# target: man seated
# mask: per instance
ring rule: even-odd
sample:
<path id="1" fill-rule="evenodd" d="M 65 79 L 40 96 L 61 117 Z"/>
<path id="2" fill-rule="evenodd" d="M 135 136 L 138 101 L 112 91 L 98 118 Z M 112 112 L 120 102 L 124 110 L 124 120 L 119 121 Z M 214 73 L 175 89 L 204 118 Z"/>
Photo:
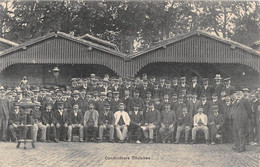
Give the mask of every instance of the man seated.
<path id="1" fill-rule="evenodd" d="M 10 112 L 9 125 L 9 129 L 11 133 L 11 140 L 15 142 L 16 141 L 19 139 L 17 136 L 16 130 L 18 130 L 19 126 L 20 125 L 25 124 L 26 119 L 26 115 L 21 113 L 20 114 L 20 110 L 19 106 L 15 106 L 13 112 Z M 19 131 L 19 135 L 20 139 L 22 137 L 24 137 L 25 134 L 23 134 L 23 136 L 21 136 L 21 132 L 23 131 L 20 127 Z M 24 128 L 27 128 L 25 125 Z M 27 130 L 28 129 L 24 130 L 27 131 Z"/>
<path id="2" fill-rule="evenodd" d="M 74 111 L 70 112 L 69 116 L 69 120 L 68 135 L 68 142 L 71 142 L 72 138 L 72 130 L 75 128 L 79 128 L 80 143 L 81 142 L 83 142 L 83 115 L 81 111 L 80 109 L 79 111 L 79 106 L 77 103 L 73 105 L 73 110 Z"/>
<path id="3" fill-rule="evenodd" d="M 166 142 L 170 143 L 169 137 L 173 134 L 176 122 L 176 116 L 174 111 L 170 109 L 171 107 L 172 106 L 168 103 L 165 103 L 165 109 L 161 111 L 161 129 L 160 127 L 159 132 L 160 134 L 162 139 L 162 143 L 166 143 Z"/>
<path id="4" fill-rule="evenodd" d="M 37 141 L 38 128 L 39 129 L 41 130 L 41 137 L 40 141 L 42 142 L 46 142 L 46 126 L 42 124 L 42 118 L 41 120 L 42 113 L 40 109 L 41 104 L 39 102 L 35 102 L 35 106 L 33 110 L 32 109 L 32 114 L 34 121 L 34 133 L 33 140 L 36 141 Z"/>
<path id="5" fill-rule="evenodd" d="M 187 110 L 187 106 L 185 104 L 182 108 L 182 113 L 179 114 L 177 120 L 177 126 L 178 124 L 176 135 L 176 140 L 175 144 L 179 143 L 180 136 L 183 130 L 184 131 L 185 129 L 185 144 L 188 144 L 188 140 L 190 132 L 192 125 L 193 119 L 192 121 L 192 116 L 190 112 L 186 112 L 189 110 Z"/>
<path id="6" fill-rule="evenodd" d="M 88 131 L 89 129 L 93 129 L 93 138 L 94 142 L 98 141 L 96 140 L 96 136 L 98 129 L 98 119 L 99 115 L 98 111 L 94 109 L 95 107 L 93 102 L 90 102 L 89 105 L 89 109 L 85 112 L 84 117 L 84 129 L 85 141 L 89 140 L 88 139 Z"/>
<path id="7" fill-rule="evenodd" d="M 99 114 L 99 135 L 98 142 L 102 142 L 103 138 L 103 134 L 104 130 L 109 129 L 109 139 L 111 143 L 114 143 L 114 124 L 115 120 L 114 119 L 114 115 L 112 110 L 110 110 L 110 105 L 107 101 L 104 105 L 104 111 L 101 111 Z"/>
<path id="8" fill-rule="evenodd" d="M 209 126 L 212 145 L 216 144 L 216 138 L 218 138 L 222 137 L 222 136 L 218 134 L 221 130 L 222 126 L 223 128 L 224 123 L 224 119 L 222 114 L 218 113 L 219 108 L 217 107 L 219 106 L 215 105 L 213 107 L 212 105 L 213 115 L 212 113 L 209 117 Z"/>
<path id="9" fill-rule="evenodd" d="M 137 134 L 137 138 L 136 143 L 139 144 L 141 143 L 142 131 L 141 127 L 144 123 L 143 111 L 139 111 L 139 106 L 138 104 L 134 104 L 134 110 L 129 112 L 129 115 L 131 120 L 129 128 L 129 136 L 131 137 L 132 134 L 136 132 Z"/>
<path id="10" fill-rule="evenodd" d="M 42 114 L 42 119 L 43 123 L 46 127 L 46 136 L 47 142 L 50 142 L 51 136 L 51 132 L 53 135 L 54 141 L 57 142 L 58 142 L 58 139 L 56 137 L 56 133 L 55 120 L 54 113 L 52 109 L 52 104 L 50 103 L 48 103 L 46 107 L 46 109 Z"/>
<path id="11" fill-rule="evenodd" d="M 119 111 L 115 112 L 114 116 L 115 120 L 115 127 L 117 134 L 118 139 L 119 137 L 119 142 L 121 143 L 125 142 L 125 140 L 127 136 L 127 129 L 128 131 L 127 126 L 131 125 L 130 124 L 130 118 L 127 112 L 125 111 L 124 111 L 126 107 L 124 103 L 120 103 L 118 106 Z"/>
<path id="12" fill-rule="evenodd" d="M 57 139 L 61 141 L 62 141 L 66 140 L 68 129 L 68 125 L 69 119 L 67 111 L 64 108 L 64 102 L 60 101 L 58 102 L 58 106 L 56 110 L 55 112 L 54 110 L 56 121 L 56 127 Z"/>
<path id="13" fill-rule="evenodd" d="M 148 109 L 144 115 L 145 117 L 145 124 L 142 126 L 141 127 L 143 131 L 145 138 L 144 142 L 153 143 L 153 131 L 157 128 L 159 127 L 160 119 L 160 113 L 157 109 L 156 111 L 154 105 L 153 101 L 150 101 L 148 104 Z M 149 131 L 149 135 L 148 137 L 148 132 L 146 131 Z"/>
<path id="14" fill-rule="evenodd" d="M 195 114 L 193 120 L 194 120 L 194 124 L 193 124 L 194 126 L 192 130 L 192 140 L 191 144 L 194 144 L 196 139 L 196 135 L 197 131 L 202 130 L 205 136 L 206 142 L 208 144 L 209 144 L 208 137 L 209 137 L 207 123 L 208 125 L 208 120 L 207 115 L 203 113 L 203 109 L 200 105 L 197 110 L 198 112 L 199 113 Z"/>

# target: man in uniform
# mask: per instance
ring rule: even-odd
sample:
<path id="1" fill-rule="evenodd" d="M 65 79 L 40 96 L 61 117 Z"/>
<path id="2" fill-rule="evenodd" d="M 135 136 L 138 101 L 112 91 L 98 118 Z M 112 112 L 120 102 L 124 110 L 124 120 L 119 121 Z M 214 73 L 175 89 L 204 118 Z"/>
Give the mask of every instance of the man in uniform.
<path id="1" fill-rule="evenodd" d="M 214 145 L 216 144 L 216 139 L 221 137 L 223 137 L 218 134 L 219 133 L 222 131 L 222 128 L 224 124 L 224 119 L 222 114 L 218 113 L 218 107 L 219 106 L 215 105 L 213 107 L 212 105 L 213 114 L 209 116 L 209 130 L 211 138 L 211 144 Z"/>
<path id="2" fill-rule="evenodd" d="M 67 136 L 68 128 L 69 118 L 68 114 L 66 110 L 64 110 L 64 104 L 61 100 L 59 103 L 58 101 L 58 107 L 55 111 L 54 109 L 54 113 L 56 120 L 56 127 L 57 139 L 61 141 L 65 141 Z"/>
<path id="3" fill-rule="evenodd" d="M 79 128 L 80 143 L 81 142 L 83 142 L 83 115 L 81 111 L 80 109 L 79 111 L 79 106 L 78 104 L 74 104 L 73 109 L 69 114 L 69 118 L 68 135 L 68 142 L 71 142 L 72 140 L 72 130 L 75 128 Z"/>
<path id="4" fill-rule="evenodd" d="M 185 144 L 188 144 L 188 140 L 190 132 L 193 122 L 192 116 L 191 113 L 188 112 L 187 106 L 184 105 L 182 108 L 182 113 L 179 114 L 177 118 L 177 125 L 176 140 L 175 144 L 179 143 L 179 139 L 180 139 L 181 132 L 185 130 Z"/>
<path id="5" fill-rule="evenodd" d="M 98 142 L 102 142 L 103 138 L 103 134 L 104 130 L 109 129 L 109 139 L 112 144 L 114 141 L 114 124 L 115 120 L 114 119 L 114 115 L 113 111 L 110 110 L 110 105 L 107 101 L 104 105 L 104 110 L 101 111 L 103 112 L 99 112 L 99 119 L 98 117 L 99 125 L 99 135 Z"/>
<path id="6" fill-rule="evenodd" d="M 139 107 L 138 104 L 134 104 L 134 109 L 133 111 L 129 111 L 129 115 L 131 120 L 130 125 L 128 129 L 129 129 L 129 136 L 130 138 L 133 133 L 137 133 L 137 138 L 136 143 L 139 144 L 141 143 L 142 131 L 141 127 L 144 123 L 144 120 L 143 111 L 139 111 Z"/>
<path id="7" fill-rule="evenodd" d="M 147 113 L 146 111 L 144 115 L 145 119 L 145 124 L 141 127 L 143 131 L 145 138 L 145 142 L 153 143 L 153 136 L 154 130 L 159 127 L 160 121 L 160 112 L 154 108 L 154 104 L 152 101 L 148 103 L 148 108 L 149 106 Z M 148 137 L 148 132 L 146 131 L 149 131 L 149 135 Z"/>
<path id="8" fill-rule="evenodd" d="M 161 112 L 161 129 L 160 127 L 159 132 L 160 134 L 162 139 L 162 143 L 170 143 L 169 137 L 173 134 L 176 123 L 176 118 L 175 111 L 171 110 L 170 111 L 170 106 L 171 107 L 169 103 L 165 103 L 165 107 Z"/>

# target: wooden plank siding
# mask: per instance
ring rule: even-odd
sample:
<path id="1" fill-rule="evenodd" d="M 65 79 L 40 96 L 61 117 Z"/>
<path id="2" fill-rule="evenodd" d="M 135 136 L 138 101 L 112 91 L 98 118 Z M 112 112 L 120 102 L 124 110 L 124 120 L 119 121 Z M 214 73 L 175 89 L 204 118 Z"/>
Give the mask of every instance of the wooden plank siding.
<path id="1" fill-rule="evenodd" d="M 259 73 L 260 73 L 260 53 L 237 47 L 219 40 L 208 35 L 204 35 L 203 33 L 195 33 L 173 41 L 174 42 L 165 43 L 147 51 L 143 51 L 137 54 L 126 55 L 122 53 L 111 52 L 93 47 L 89 50 L 90 45 L 88 45 L 83 42 L 73 38 L 67 38 L 61 35 L 49 36 L 46 39 L 25 45 L 0 55 L 0 72 L 14 64 L 83 64 L 97 64 L 105 66 L 114 71 L 118 76 L 125 77 L 133 77 L 143 68 L 150 63 L 165 62 L 196 63 L 231 63 L 247 65 L 251 67 Z"/>

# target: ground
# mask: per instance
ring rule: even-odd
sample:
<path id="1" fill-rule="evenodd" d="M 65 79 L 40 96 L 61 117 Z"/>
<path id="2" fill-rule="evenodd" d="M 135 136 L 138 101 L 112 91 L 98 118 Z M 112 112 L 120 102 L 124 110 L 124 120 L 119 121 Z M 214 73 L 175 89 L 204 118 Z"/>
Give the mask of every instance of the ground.
<path id="1" fill-rule="evenodd" d="M 16 149 L 16 143 L 6 143 L 0 142 L 0 167 L 24 166 L 33 167 L 53 167 L 51 166 L 60 167 L 58 166 L 67 167 L 79 167 L 83 166 L 94 167 L 98 166 L 105 167 L 169 167 L 169 166 L 173 167 L 177 166 L 184 167 L 200 166 L 207 167 L 256 167 L 260 166 L 259 152 L 260 152 L 259 146 L 248 146 L 246 152 L 238 153 L 231 151 L 231 145 L 227 144 L 215 145 L 208 145 L 202 144 L 188 145 L 180 144 L 176 145 L 172 144 L 132 144 L 126 143 L 122 144 L 118 143 L 79 143 L 75 142 L 67 143 L 69 142 L 51 143 L 36 143 L 36 149 L 31 148 L 31 145 L 28 145 L 26 150 L 23 149 L 23 144 L 21 144 L 22 148 Z M 133 159 L 134 156 L 145 158 L 151 158 L 149 159 Z M 122 159 L 113 160 L 109 159 L 114 157 Z M 129 158 L 130 159 L 123 159 L 121 158 Z"/>

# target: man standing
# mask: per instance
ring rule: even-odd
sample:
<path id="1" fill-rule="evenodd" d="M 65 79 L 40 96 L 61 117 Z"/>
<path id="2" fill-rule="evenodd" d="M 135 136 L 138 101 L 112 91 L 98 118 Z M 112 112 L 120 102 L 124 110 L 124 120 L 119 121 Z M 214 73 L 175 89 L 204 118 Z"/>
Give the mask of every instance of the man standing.
<path id="1" fill-rule="evenodd" d="M 220 96 L 223 86 L 224 86 L 221 82 L 222 79 L 220 74 L 216 74 L 216 77 L 214 78 L 215 80 L 215 84 L 213 86 L 213 93 L 217 94 L 218 98 L 220 98 Z"/>
<path id="2" fill-rule="evenodd" d="M 6 96 L 5 98 L 5 94 L 4 87 L 2 86 L 0 86 L 0 132 L 2 129 L 2 141 L 6 142 L 6 138 L 8 126 L 9 114 L 9 102 L 7 98 Z"/>
<path id="3" fill-rule="evenodd" d="M 171 110 L 170 111 L 170 106 L 171 107 L 169 103 L 167 103 L 165 104 L 165 108 L 166 109 L 162 110 L 161 115 L 161 129 L 160 127 L 159 132 L 160 134 L 162 139 L 162 143 L 166 143 L 166 142 L 170 143 L 169 137 L 173 134 L 176 122 L 176 118 L 175 111 Z"/>
<path id="4" fill-rule="evenodd" d="M 117 133 L 117 137 L 118 137 L 120 141 L 118 142 L 122 143 L 126 141 L 125 140 L 127 135 L 127 129 L 128 131 L 127 126 L 131 125 L 130 124 L 130 118 L 127 112 L 124 111 L 126 107 L 124 103 L 120 103 L 118 106 L 119 111 L 115 112 L 114 116 L 115 120 L 115 128 Z"/>
<path id="5" fill-rule="evenodd" d="M 192 76 L 192 81 L 191 90 L 190 88 L 191 94 L 195 95 L 193 94 L 196 94 L 199 100 L 200 97 L 200 94 L 201 90 L 200 92 L 201 87 L 197 82 L 197 78 L 195 75 L 193 78 Z"/>
<path id="6" fill-rule="evenodd" d="M 234 103 L 231 112 L 231 118 L 233 121 L 233 129 L 234 139 L 235 141 L 234 146 L 235 147 L 231 148 L 239 153 L 245 151 L 246 137 L 247 132 L 246 131 L 249 119 L 251 118 L 252 114 L 252 109 L 249 100 L 244 97 L 243 96 L 243 92 L 241 91 L 237 91 L 236 94 L 237 99 Z"/>
<path id="7" fill-rule="evenodd" d="M 193 124 L 194 126 L 192 130 L 192 140 L 191 144 L 194 144 L 196 139 L 196 135 L 197 131 L 202 130 L 204 133 L 207 145 L 208 143 L 209 145 L 209 143 L 208 139 L 209 135 L 207 124 L 208 124 L 208 119 L 207 114 L 206 116 L 203 112 L 203 109 L 200 105 L 198 108 L 198 112 L 194 117 L 194 124 Z"/>

